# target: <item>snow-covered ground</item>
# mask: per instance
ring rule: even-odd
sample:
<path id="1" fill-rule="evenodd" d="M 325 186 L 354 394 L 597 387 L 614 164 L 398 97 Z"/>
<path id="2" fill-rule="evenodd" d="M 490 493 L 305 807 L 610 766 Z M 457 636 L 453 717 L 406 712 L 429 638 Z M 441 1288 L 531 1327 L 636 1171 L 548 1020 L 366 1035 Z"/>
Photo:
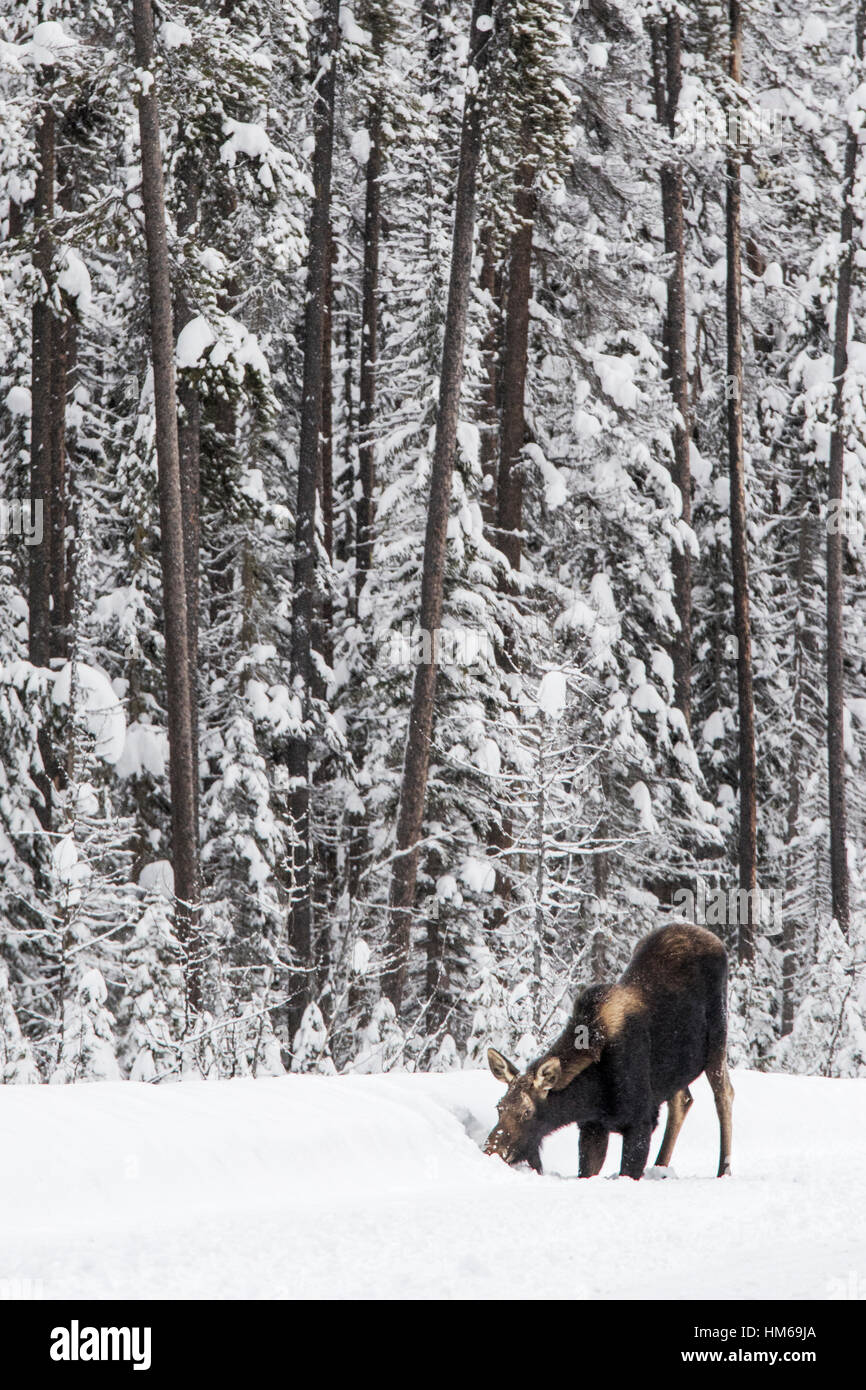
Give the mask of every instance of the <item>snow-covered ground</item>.
<path id="1" fill-rule="evenodd" d="M 674 1162 L 676 1181 L 575 1181 L 577 1134 L 569 1129 L 547 1141 L 544 1176 L 512 1171 L 479 1151 L 501 1089 L 486 1071 L 445 1074 L 193 1082 L 155 1087 L 132 1083 L 0 1088 L 0 1293 L 38 1293 L 47 1298 L 324 1297 L 819 1298 L 866 1295 L 866 1082 L 735 1072 L 734 1179 L 716 1181 L 717 1126 L 709 1087 L 700 1079 Z M 619 1140 L 613 1140 L 606 1173 L 618 1167 Z"/>

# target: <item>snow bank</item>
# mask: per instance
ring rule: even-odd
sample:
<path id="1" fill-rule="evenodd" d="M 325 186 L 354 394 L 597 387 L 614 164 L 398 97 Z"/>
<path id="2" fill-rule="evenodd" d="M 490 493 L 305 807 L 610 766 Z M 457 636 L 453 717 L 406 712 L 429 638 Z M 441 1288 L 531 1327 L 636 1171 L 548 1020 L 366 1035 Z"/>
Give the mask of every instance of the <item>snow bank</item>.
<path id="1" fill-rule="evenodd" d="M 37 1281 L 45 1297 L 576 1297 L 825 1297 L 854 1271 L 866 1277 L 866 1213 L 862 1199 L 866 1150 L 866 1082 L 735 1073 L 734 1179 L 716 1180 L 717 1124 L 709 1088 L 701 1079 L 676 1154 L 677 1181 L 575 1181 L 578 1139 L 573 1128 L 553 1137 L 544 1148 L 545 1177 L 511 1170 L 480 1152 L 501 1089 L 487 1072 L 313 1078 L 310 1076 L 151 1086 L 135 1083 L 0 1087 L 0 1195 L 6 1277 Z M 605 1173 L 617 1170 L 620 1141 L 613 1140 Z"/>

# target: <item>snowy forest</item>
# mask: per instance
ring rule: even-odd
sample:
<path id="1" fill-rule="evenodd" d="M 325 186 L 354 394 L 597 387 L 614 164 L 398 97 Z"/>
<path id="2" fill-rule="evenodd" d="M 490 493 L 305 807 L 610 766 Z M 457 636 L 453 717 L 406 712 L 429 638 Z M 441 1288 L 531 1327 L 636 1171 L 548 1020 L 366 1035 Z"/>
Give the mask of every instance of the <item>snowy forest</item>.
<path id="1" fill-rule="evenodd" d="M 477 1068 L 492 1044 L 525 1063 L 563 1023 L 578 987 L 619 975 L 640 936 L 677 916 L 705 923 L 730 952 L 730 1052 L 734 1065 L 840 1076 L 866 1075 L 866 158 L 866 6 L 859 0 L 568 0 L 0 0 L 0 1079 L 8 1083 Z"/>

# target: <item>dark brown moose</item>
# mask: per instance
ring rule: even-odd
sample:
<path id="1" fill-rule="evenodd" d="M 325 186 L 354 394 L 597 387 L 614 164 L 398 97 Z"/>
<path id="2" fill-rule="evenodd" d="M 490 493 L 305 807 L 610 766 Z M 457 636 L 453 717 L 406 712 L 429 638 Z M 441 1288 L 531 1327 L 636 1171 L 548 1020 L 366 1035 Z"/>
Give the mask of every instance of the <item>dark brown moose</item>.
<path id="1" fill-rule="evenodd" d="M 667 1124 L 655 1165 L 667 1168 L 692 1098 L 688 1086 L 704 1071 L 712 1088 L 720 1126 L 719 1177 L 730 1174 L 733 1090 L 727 1069 L 727 954 L 720 940 L 706 929 L 687 923 L 674 923 L 656 930 L 640 942 L 623 976 L 615 984 L 591 986 L 577 997 L 569 1025 L 546 1053 L 522 1074 L 495 1049 L 488 1050 L 491 1072 L 509 1088 L 498 1107 L 499 1118 L 484 1149 L 513 1165 L 525 1162 L 541 1173 L 540 1146 L 545 1136 L 573 1122 L 579 1126 L 579 1177 L 597 1176 L 604 1164 L 610 1132 L 622 1134 L 621 1175 L 640 1180 L 645 1169 L 661 1103 L 667 1102 Z"/>

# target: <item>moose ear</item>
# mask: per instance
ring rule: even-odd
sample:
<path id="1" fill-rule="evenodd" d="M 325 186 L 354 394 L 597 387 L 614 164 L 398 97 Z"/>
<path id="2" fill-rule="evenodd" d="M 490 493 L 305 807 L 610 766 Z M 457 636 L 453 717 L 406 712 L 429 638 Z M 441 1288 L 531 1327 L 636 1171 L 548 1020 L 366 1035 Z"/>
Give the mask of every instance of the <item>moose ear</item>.
<path id="1" fill-rule="evenodd" d="M 495 1078 L 504 1084 L 510 1085 L 519 1073 L 512 1063 L 507 1060 L 503 1055 L 493 1048 L 488 1048 L 487 1056 L 490 1069 Z"/>
<path id="2" fill-rule="evenodd" d="M 540 1099 L 545 1099 L 551 1090 L 562 1086 L 562 1068 L 558 1057 L 551 1057 L 542 1062 L 535 1073 L 534 1082 L 534 1088 Z"/>

